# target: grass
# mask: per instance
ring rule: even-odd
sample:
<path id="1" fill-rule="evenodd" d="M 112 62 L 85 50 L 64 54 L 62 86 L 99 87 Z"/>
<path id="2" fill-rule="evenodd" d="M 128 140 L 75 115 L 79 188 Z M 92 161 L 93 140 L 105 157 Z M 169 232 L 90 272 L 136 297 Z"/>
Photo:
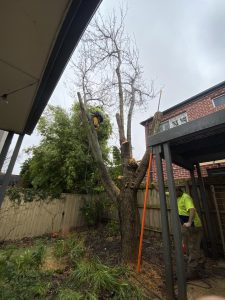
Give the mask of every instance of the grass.
<path id="1" fill-rule="evenodd" d="M 33 250 L 27 249 L 18 251 L 11 249 L 2 251 L 0 254 L 0 299 L 29 299 L 38 298 L 40 299 L 45 296 L 51 284 L 48 274 L 40 271 L 40 267 L 43 261 L 45 249 L 43 245 L 42 245 Z"/>
<path id="2" fill-rule="evenodd" d="M 140 292 L 130 284 L 126 277 L 127 277 L 127 271 L 125 268 L 117 267 L 109 267 L 101 263 L 99 259 L 96 258 L 91 260 L 84 260 L 79 262 L 76 269 L 71 273 L 70 278 L 70 282 L 74 282 L 74 287 L 83 290 L 87 291 L 96 295 L 104 295 L 108 299 L 140 299 L 141 297 Z"/>
<path id="3" fill-rule="evenodd" d="M 33 245 L 25 247 L 20 243 L 20 247 L 13 245 L 6 247 L 0 251 L 0 299 L 20 300 L 41 299 L 74 300 L 122 299 L 142 299 L 141 292 L 129 282 L 127 269 L 120 267 L 110 267 L 105 265 L 97 258 L 92 258 L 88 257 L 88 252 L 83 243 L 77 236 L 73 235 L 65 239 L 58 239 L 47 242 L 46 240 L 40 240 Z M 66 263 L 64 269 L 59 274 L 58 270 L 43 270 L 42 265 L 45 264 L 47 257 L 46 253 L 49 248 L 51 248 L 56 260 L 63 259 Z"/>
<path id="4" fill-rule="evenodd" d="M 61 289 L 58 294 L 57 300 L 79 300 L 83 298 L 83 295 L 80 293 L 68 288 L 64 289 Z"/>
<path id="5" fill-rule="evenodd" d="M 83 257 L 85 253 L 85 249 L 82 241 L 80 241 L 74 236 L 73 236 L 68 239 L 64 240 L 61 239 L 56 241 L 55 245 L 54 246 L 54 253 L 57 258 L 67 257 L 69 258 L 71 263 L 75 264 Z"/>

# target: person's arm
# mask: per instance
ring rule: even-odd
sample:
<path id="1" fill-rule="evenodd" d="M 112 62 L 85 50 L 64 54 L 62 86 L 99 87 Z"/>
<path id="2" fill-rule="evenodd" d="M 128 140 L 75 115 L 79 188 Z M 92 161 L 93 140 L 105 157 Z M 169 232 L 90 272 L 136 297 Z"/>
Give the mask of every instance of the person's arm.
<path id="1" fill-rule="evenodd" d="M 189 218 L 188 222 L 184 223 L 183 226 L 186 227 L 191 227 L 192 223 L 194 219 L 195 213 L 195 208 L 190 208 L 189 211 Z"/>

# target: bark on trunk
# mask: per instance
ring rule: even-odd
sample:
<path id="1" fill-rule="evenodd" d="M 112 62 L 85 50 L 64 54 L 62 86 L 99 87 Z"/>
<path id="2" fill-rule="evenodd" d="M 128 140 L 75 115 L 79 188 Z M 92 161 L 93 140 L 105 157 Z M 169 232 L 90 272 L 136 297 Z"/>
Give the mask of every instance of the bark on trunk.
<path id="1" fill-rule="evenodd" d="M 120 222 L 121 242 L 122 259 L 124 263 L 136 263 L 137 259 L 140 230 L 140 220 L 138 208 L 137 203 L 137 191 L 132 189 L 128 187 L 121 188 L 121 193 L 118 202 L 119 218 Z"/>

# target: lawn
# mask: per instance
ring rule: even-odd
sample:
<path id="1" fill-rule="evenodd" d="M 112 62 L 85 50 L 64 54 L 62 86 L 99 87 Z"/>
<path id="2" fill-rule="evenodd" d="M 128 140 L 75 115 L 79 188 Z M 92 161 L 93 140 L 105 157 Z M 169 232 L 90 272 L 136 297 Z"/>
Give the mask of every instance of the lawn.
<path id="1" fill-rule="evenodd" d="M 123 266 L 120 261 L 119 248 L 119 240 L 117 229 L 113 223 L 97 229 L 91 229 L 69 234 L 67 236 L 45 237 L 32 239 L 28 239 L 11 243 L 6 243 L 2 244 L 0 252 L 0 299 L 30 299 L 75 299 L 88 299 L 92 300 L 97 299 L 157 299 L 157 294 L 151 293 L 144 283 L 144 276 L 142 279 L 133 270 Z M 147 279 L 151 282 L 151 277 Z"/>

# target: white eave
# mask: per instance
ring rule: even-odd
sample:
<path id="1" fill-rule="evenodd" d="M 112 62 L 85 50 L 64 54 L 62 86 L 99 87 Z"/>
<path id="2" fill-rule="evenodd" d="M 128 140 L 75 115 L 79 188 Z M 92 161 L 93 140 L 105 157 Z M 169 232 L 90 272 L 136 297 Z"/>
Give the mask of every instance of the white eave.
<path id="1" fill-rule="evenodd" d="M 0 3 L 0 115 L 0 129 L 17 133 L 25 133 L 30 134 L 33 130 L 53 91 L 70 56 L 100 1 L 100 0 L 24 0 L 2 0 Z"/>

